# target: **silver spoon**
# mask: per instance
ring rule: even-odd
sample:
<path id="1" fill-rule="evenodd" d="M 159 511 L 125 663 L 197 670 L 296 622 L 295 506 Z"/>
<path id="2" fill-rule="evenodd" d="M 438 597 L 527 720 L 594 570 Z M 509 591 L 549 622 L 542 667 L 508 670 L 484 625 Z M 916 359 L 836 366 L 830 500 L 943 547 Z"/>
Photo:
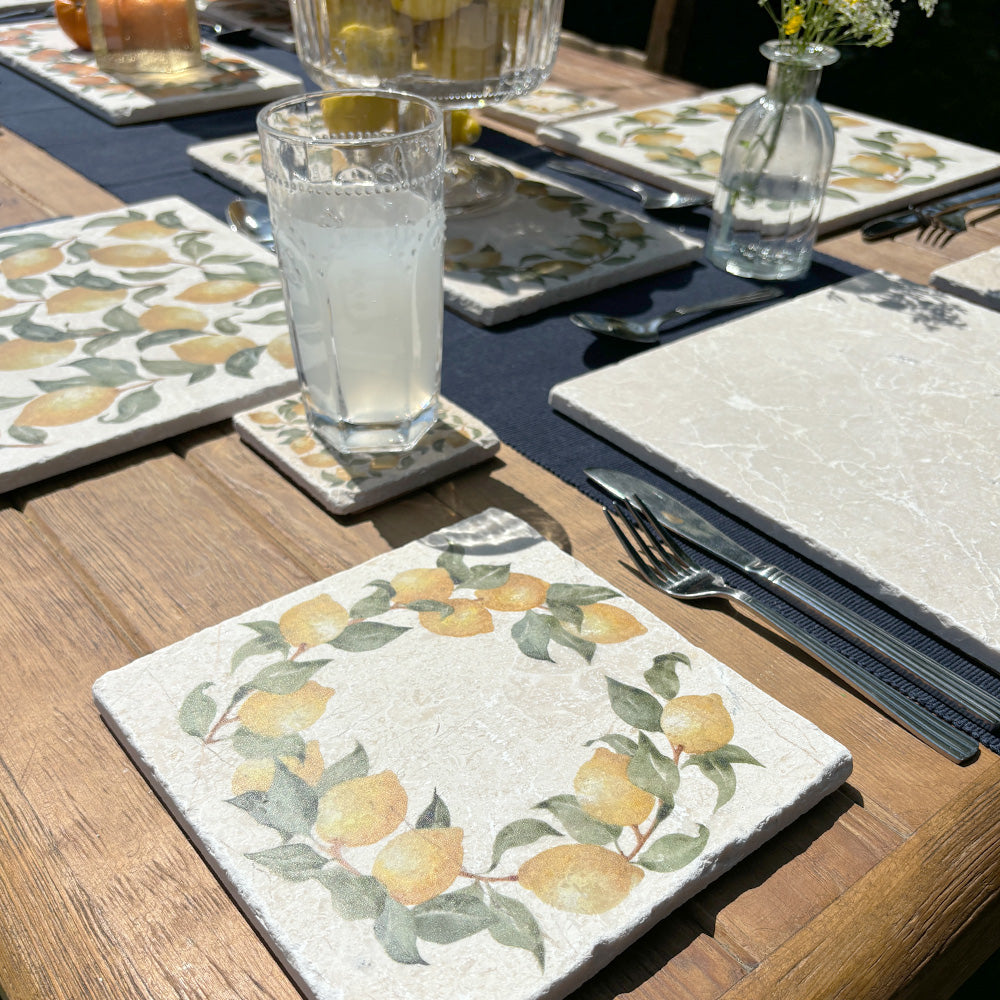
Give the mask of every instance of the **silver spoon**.
<path id="1" fill-rule="evenodd" d="M 772 286 L 745 293 L 693 304 L 679 306 L 665 313 L 643 321 L 637 321 L 598 313 L 577 312 L 570 315 L 570 320 L 576 325 L 597 334 L 609 336 L 633 342 L 652 342 L 656 340 L 660 329 L 666 322 L 679 317 L 729 308 L 773 299 L 781 295 L 781 290 Z"/>
<path id="2" fill-rule="evenodd" d="M 638 198 L 645 212 L 654 218 L 671 214 L 674 210 L 707 205 L 712 199 L 707 195 L 690 195 L 650 187 L 625 177 L 593 166 L 585 162 L 551 160 L 545 165 L 558 172 L 584 178 L 603 186 L 624 191 Z"/>
<path id="3" fill-rule="evenodd" d="M 232 201 L 227 208 L 227 218 L 232 229 L 250 238 L 272 252 L 276 251 L 267 202 L 251 198 L 239 198 Z"/>

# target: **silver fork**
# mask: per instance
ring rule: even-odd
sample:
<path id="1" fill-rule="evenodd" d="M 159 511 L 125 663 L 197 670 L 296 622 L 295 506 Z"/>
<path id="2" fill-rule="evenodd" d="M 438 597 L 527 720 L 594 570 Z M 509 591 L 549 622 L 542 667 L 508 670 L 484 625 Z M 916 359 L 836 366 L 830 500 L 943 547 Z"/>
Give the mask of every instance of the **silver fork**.
<path id="1" fill-rule="evenodd" d="M 657 589 L 679 599 L 693 601 L 720 597 L 747 609 L 754 618 L 770 627 L 811 655 L 914 735 L 953 761 L 965 763 L 978 753 L 978 742 L 962 733 L 808 633 L 759 602 L 747 593 L 727 585 L 723 578 L 696 563 L 664 534 L 640 499 L 634 504 L 612 503 L 613 511 L 605 507 L 604 512 L 618 539 L 644 578 Z M 636 544 L 630 541 L 621 525 L 625 527 Z"/>
<path id="2" fill-rule="evenodd" d="M 973 199 L 967 202 L 934 212 L 919 208 L 912 209 L 920 221 L 918 228 L 918 240 L 940 247 L 946 245 L 955 235 L 967 231 L 967 216 L 972 210 L 1000 205 L 1000 194 L 992 194 Z"/>

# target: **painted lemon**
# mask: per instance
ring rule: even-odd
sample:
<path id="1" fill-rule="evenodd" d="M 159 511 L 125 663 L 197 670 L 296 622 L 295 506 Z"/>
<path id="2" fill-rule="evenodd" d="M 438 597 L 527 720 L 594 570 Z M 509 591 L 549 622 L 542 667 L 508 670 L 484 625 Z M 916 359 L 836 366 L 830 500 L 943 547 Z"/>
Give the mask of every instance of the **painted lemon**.
<path id="1" fill-rule="evenodd" d="M 140 219 L 122 223 L 109 230 L 108 234 L 117 238 L 136 240 L 153 240 L 168 237 L 179 230 L 175 227 L 168 227 L 154 220 Z"/>
<path id="2" fill-rule="evenodd" d="M 59 249 L 52 247 L 26 249 L 7 256 L 0 263 L 0 271 L 7 279 L 16 279 L 48 272 L 62 263 L 63 255 Z"/>
<path id="3" fill-rule="evenodd" d="M 557 909 L 580 914 L 598 914 L 608 911 L 621 903 L 644 876 L 643 870 L 629 863 L 621 854 L 596 845 L 582 844 L 568 844 L 554 847 L 540 853 L 524 863 L 518 871 L 518 883 L 536 896 L 543 902 Z"/>
<path id="4" fill-rule="evenodd" d="M 58 341 L 42 342 L 16 338 L 0 344 L 0 371 L 8 371 L 32 369 L 55 363 L 72 353 L 76 343 L 71 339 Z"/>
<path id="5" fill-rule="evenodd" d="M 525 611 L 544 604 L 548 588 L 548 583 L 531 575 L 519 573 L 510 573 L 506 583 L 495 588 L 475 591 L 475 595 L 487 609 L 499 611 Z"/>
<path id="6" fill-rule="evenodd" d="M 574 779 L 574 791 L 583 810 L 602 822 L 622 826 L 635 826 L 647 818 L 656 802 L 654 796 L 634 785 L 627 777 L 627 771 L 631 758 L 627 755 L 615 753 L 606 748 L 598 748 L 591 759 L 581 766 Z"/>
<path id="7" fill-rule="evenodd" d="M 333 690 L 310 680 L 296 691 L 288 694 L 276 694 L 264 691 L 254 691 L 243 703 L 238 712 L 239 721 L 249 730 L 259 735 L 274 738 L 299 732 L 314 724 L 324 712 L 329 698 L 334 694 Z"/>
<path id="8" fill-rule="evenodd" d="M 162 248 L 150 246 L 142 243 L 126 243 L 119 245 L 93 248 L 89 253 L 90 258 L 96 262 L 110 266 L 127 268 L 150 267 L 170 263 L 170 256 Z"/>
<path id="9" fill-rule="evenodd" d="M 66 387 L 51 391 L 29 402 L 12 422 L 15 426 L 48 427 L 65 425 L 80 422 L 98 415 L 113 405 L 119 390 L 108 387 L 87 385 Z"/>
<path id="10" fill-rule="evenodd" d="M 429 600 L 444 601 L 451 596 L 454 585 L 450 576 L 445 569 L 438 567 L 429 569 L 421 568 L 406 570 L 396 575 L 390 582 L 395 592 L 394 600 L 401 604 L 407 604 L 419 600 Z"/>
<path id="11" fill-rule="evenodd" d="M 231 785 L 233 795 L 237 796 L 249 791 L 267 792 L 274 781 L 275 765 L 274 759 L 256 759 L 242 762 L 234 772 Z M 312 740 L 307 743 L 303 759 L 293 756 L 281 756 L 281 761 L 290 771 L 311 786 L 315 786 L 323 775 L 324 763 L 318 741 Z"/>
<path id="12" fill-rule="evenodd" d="M 240 336 L 210 333 L 169 345 L 179 359 L 192 363 L 213 365 L 225 363 L 229 358 L 240 351 L 256 346 L 253 340 Z"/>
<path id="13" fill-rule="evenodd" d="M 714 693 L 707 695 L 689 695 L 676 697 L 666 704 L 661 715 L 661 728 L 671 745 L 689 754 L 701 754 L 716 750 L 730 743 L 734 734 L 733 721 L 719 694 Z"/>
<path id="14" fill-rule="evenodd" d="M 611 644 L 625 641 L 643 634 L 648 630 L 629 612 L 612 604 L 596 603 L 581 607 L 582 622 L 578 629 L 571 626 L 583 639 L 600 644 Z"/>
<path id="15" fill-rule="evenodd" d="M 329 843 L 339 843 L 350 847 L 372 845 L 385 838 L 397 828 L 405 817 L 408 802 L 406 793 L 395 774 L 389 770 L 373 775 L 352 779 L 336 785 L 320 797 L 315 830 L 319 839 Z"/>
<path id="16" fill-rule="evenodd" d="M 379 851 L 372 868 L 372 875 L 380 881 L 395 900 L 407 906 L 420 904 L 447 890 L 461 873 L 463 859 L 463 831 L 458 827 L 409 830 L 393 838 Z"/>
<path id="17" fill-rule="evenodd" d="M 488 609 L 479 601 L 460 598 L 447 601 L 454 611 L 446 616 L 436 611 L 419 612 L 420 625 L 429 631 L 439 635 L 453 637 L 468 637 L 492 632 L 494 627 L 492 617 Z"/>
<path id="18" fill-rule="evenodd" d="M 138 322 L 146 331 L 157 332 L 165 330 L 202 330 L 208 325 L 208 317 L 199 310 L 179 306 L 155 305 L 138 316 Z"/>
<path id="19" fill-rule="evenodd" d="M 345 608 L 326 594 L 321 594 L 316 597 L 289 608 L 279 617 L 279 628 L 283 637 L 293 647 L 305 646 L 310 647 L 329 642 L 340 634 L 349 621 L 349 615 Z"/>
<path id="20" fill-rule="evenodd" d="M 244 298 L 258 290 L 260 286 L 252 282 L 235 279 L 213 279 L 208 281 L 197 283 L 177 295 L 177 299 L 198 303 L 215 303 L 233 302 Z"/>
<path id="21" fill-rule="evenodd" d="M 72 287 L 59 292 L 46 300 L 46 307 L 49 314 L 74 313 L 81 313 L 108 309 L 122 302 L 127 296 L 127 289 L 94 289 L 83 287 Z"/>

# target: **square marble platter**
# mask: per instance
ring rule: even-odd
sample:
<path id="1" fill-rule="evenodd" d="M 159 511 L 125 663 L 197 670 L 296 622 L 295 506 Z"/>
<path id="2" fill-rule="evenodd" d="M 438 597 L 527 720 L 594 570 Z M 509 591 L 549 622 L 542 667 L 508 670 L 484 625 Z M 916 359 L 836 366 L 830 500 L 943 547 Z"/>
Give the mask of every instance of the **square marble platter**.
<path id="1" fill-rule="evenodd" d="M 1000 174 L 1000 154 L 861 114 L 827 106 L 836 134 L 833 167 L 820 218 L 820 233 L 841 228 L 898 208 L 977 183 Z M 693 99 L 664 103 L 626 112 L 594 116 L 541 127 L 536 134 L 546 145 L 661 187 L 711 194 L 715 188 L 726 136 L 739 111 L 763 92 L 761 87 L 748 85 L 712 92 Z"/>
<path id="2" fill-rule="evenodd" d="M 496 157 L 476 152 L 476 157 L 505 166 L 517 179 L 514 197 L 492 212 L 453 215 L 448 218 L 444 286 L 446 307 L 481 326 L 491 326 L 582 296 L 693 262 L 700 255 L 702 242 L 676 229 L 590 199 L 574 189 Z M 267 198 L 257 135 L 249 134 L 194 145 L 187 149 L 197 168 L 244 193 Z"/>
<path id="3" fill-rule="evenodd" d="M 288 0 L 205 0 L 197 5 L 207 21 L 213 21 L 232 30 L 249 30 L 251 36 L 288 51 L 295 51 L 295 40 Z"/>
<path id="4" fill-rule="evenodd" d="M 994 247 L 971 257 L 946 265 L 933 272 L 930 279 L 933 286 L 993 310 L 1000 310 L 1000 247 Z"/>
<path id="5" fill-rule="evenodd" d="M 523 96 L 489 107 L 488 117 L 531 128 L 544 124 L 550 124 L 570 119 L 613 111 L 618 106 L 611 102 L 547 83 L 543 83 L 533 91 Z"/>
<path id="6" fill-rule="evenodd" d="M 86 216 L 0 231 L 0 493 L 230 416 L 239 410 L 281 397 L 297 388 L 278 270 L 273 256 L 181 198 L 163 198 Z"/>
<path id="7" fill-rule="evenodd" d="M 676 633 L 512 515 L 490 510 L 204 631 L 102 676 L 94 686 L 95 701 L 106 722 L 306 996 L 318 1000 L 477 998 L 481 1000 L 553 1000 L 572 991 L 651 926 L 840 785 L 851 772 L 851 757 L 844 748 Z"/>
<path id="8" fill-rule="evenodd" d="M 234 416 L 234 424 L 242 439 L 275 465 L 290 480 L 334 514 L 356 513 L 427 485 L 492 457 L 499 449 L 499 440 L 490 428 L 450 401 L 439 399 L 438 421 L 408 453 L 342 455 L 326 447 L 314 437 L 308 424 L 300 393 L 296 395 Z"/>
<path id="9" fill-rule="evenodd" d="M 995 313 L 944 293 L 885 274 L 869 273 L 781 303 L 555 386 L 549 396 L 553 407 L 839 575 L 966 653 L 994 667 L 1000 667 L 1000 535 L 995 526 L 1000 466 L 1000 324 Z M 652 399 L 669 401 L 669 407 L 650 406 Z"/>
<path id="10" fill-rule="evenodd" d="M 0 24 L 0 62 L 38 82 L 115 125 L 154 121 L 211 110 L 256 105 L 299 93 L 303 88 L 300 78 L 215 43 L 203 42 L 204 70 L 197 78 L 176 85 L 139 88 L 102 72 L 97 68 L 93 53 L 76 48 L 54 20 Z"/>

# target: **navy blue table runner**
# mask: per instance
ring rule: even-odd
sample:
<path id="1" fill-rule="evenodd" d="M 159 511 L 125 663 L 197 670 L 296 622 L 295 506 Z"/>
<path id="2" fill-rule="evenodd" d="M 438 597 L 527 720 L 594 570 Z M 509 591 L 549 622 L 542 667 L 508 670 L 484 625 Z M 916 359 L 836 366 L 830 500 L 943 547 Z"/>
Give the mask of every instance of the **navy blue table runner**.
<path id="1" fill-rule="evenodd" d="M 585 466 L 605 466 L 633 472 L 673 494 L 767 561 L 795 574 L 1000 698 L 1000 678 L 839 579 L 550 409 L 548 391 L 557 382 L 614 362 L 646 348 L 596 337 L 568 323 L 568 314 L 576 309 L 635 314 L 665 311 L 678 305 L 737 292 L 754 284 L 700 263 L 628 284 L 485 330 L 450 312 L 445 317 L 443 394 L 490 425 L 504 442 L 593 499 L 606 499 L 583 476 Z M 28 78 L 0 66 L 0 124 L 25 138 L 128 203 L 179 195 L 222 220 L 233 191 L 194 169 L 186 151 L 193 143 L 254 131 L 257 108 L 240 108 L 134 125 L 113 126 Z M 1000 738 L 940 699 L 737 572 L 705 559 L 706 564 L 942 717 L 1000 754 Z M 854 266 L 819 254 L 803 280 L 782 285 L 788 298 L 845 279 L 862 271 Z M 480 147 L 543 173 L 551 154 L 486 129 Z M 314 89 L 294 54 L 251 42 L 231 46 L 302 77 L 306 89 Z M 718 316 L 677 322 L 663 332 L 662 341 L 690 335 L 718 321 Z M 701 237 L 708 223 L 706 210 L 678 213 L 676 224 Z M 637 202 L 582 181 L 573 184 L 611 203 L 635 210 Z M 650 406 L 660 406 L 667 422 L 682 399 L 650 400 Z"/>

